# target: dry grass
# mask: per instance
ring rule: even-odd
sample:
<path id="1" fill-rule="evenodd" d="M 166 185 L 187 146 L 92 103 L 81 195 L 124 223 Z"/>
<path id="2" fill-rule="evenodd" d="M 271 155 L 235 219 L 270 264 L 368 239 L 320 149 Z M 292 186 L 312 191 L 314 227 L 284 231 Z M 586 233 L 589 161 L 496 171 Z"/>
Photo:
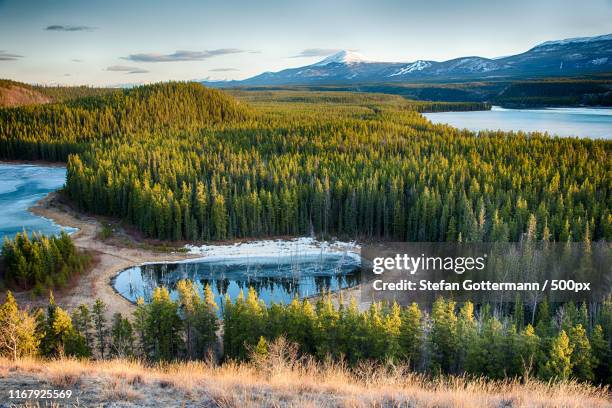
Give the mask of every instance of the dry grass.
<path id="1" fill-rule="evenodd" d="M 448 377 L 433 379 L 409 372 L 402 366 L 378 366 L 363 364 L 355 369 L 350 369 L 344 364 L 331 362 L 317 363 L 309 359 L 299 359 L 293 346 L 281 342 L 272 345 L 269 357 L 252 364 L 227 363 L 222 365 L 194 362 L 147 366 L 135 361 L 116 360 L 104 361 L 81 361 L 66 359 L 46 361 L 28 360 L 12 361 L 0 359 L 0 372 L 4 378 L 31 377 L 56 387 L 77 390 L 80 406 L 98 406 L 102 402 L 122 402 L 122 406 L 199 406 L 233 408 L 266 406 L 277 407 L 470 407 L 612 407 L 611 389 L 570 382 L 551 384 L 533 380 L 523 383 L 516 381 L 493 381 L 460 377 Z M 6 392 L 0 383 L 0 396 Z"/>

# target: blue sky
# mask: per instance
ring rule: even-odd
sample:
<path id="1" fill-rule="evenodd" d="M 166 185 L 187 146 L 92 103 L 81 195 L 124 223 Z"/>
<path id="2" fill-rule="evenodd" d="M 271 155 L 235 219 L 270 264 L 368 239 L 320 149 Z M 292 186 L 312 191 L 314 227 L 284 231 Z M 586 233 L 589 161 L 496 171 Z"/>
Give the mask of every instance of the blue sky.
<path id="1" fill-rule="evenodd" d="M 516 0 L 505 2 L 481 0 L 380 0 L 272 1 L 268 0 L 180 1 L 131 0 L 84 1 L 60 0 L 33 1 L 25 0 L 0 0 L 0 77 L 33 83 L 111 85 L 154 82 L 163 80 L 216 79 L 242 79 L 266 71 L 272 71 L 314 63 L 335 50 L 344 49 L 356 50 L 370 59 L 385 61 L 412 61 L 418 59 L 444 60 L 467 55 L 494 57 L 522 52 L 542 41 L 612 33 L 612 0 Z"/>

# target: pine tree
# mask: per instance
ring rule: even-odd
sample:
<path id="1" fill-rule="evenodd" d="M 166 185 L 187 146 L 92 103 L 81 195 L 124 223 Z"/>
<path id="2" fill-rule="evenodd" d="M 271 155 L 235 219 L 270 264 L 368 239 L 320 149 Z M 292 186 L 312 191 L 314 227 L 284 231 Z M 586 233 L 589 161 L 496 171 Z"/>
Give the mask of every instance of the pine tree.
<path id="1" fill-rule="evenodd" d="M 569 338 L 564 330 L 562 330 L 557 337 L 553 339 L 547 360 L 544 365 L 543 372 L 545 378 L 564 380 L 569 378 L 572 372 L 572 352 L 573 350 Z"/>
<path id="2" fill-rule="evenodd" d="M 590 344 L 585 330 L 581 324 L 578 324 L 571 328 L 569 334 L 570 346 L 573 350 L 571 356 L 571 363 L 573 370 L 574 376 L 580 380 L 585 381 L 589 381 L 593 379 L 593 359 Z"/>
<path id="3" fill-rule="evenodd" d="M 260 361 L 264 359 L 268 356 L 269 351 L 268 348 L 268 344 L 264 337 L 260 336 L 258 341 L 256 345 L 253 349 L 251 358 L 255 360 L 256 361 Z"/>
<path id="4" fill-rule="evenodd" d="M 107 308 L 106 304 L 99 299 L 96 299 L 92 311 L 93 322 L 96 338 L 97 345 L 97 349 L 101 359 L 105 358 L 105 352 L 107 347 L 108 339 L 108 330 L 106 326 L 107 321 L 105 315 Z"/>
<path id="5" fill-rule="evenodd" d="M 602 326 L 598 324 L 594 328 L 592 333 L 590 342 L 592 347 L 594 377 L 596 382 L 606 384 L 612 383 L 612 353 L 609 342 L 604 337 L 604 332 Z"/>
<path id="6" fill-rule="evenodd" d="M 432 365 L 435 373 L 441 370 L 448 373 L 456 364 L 455 358 L 458 344 L 457 333 L 457 319 L 454 311 L 455 305 L 455 301 L 446 301 L 439 296 L 433 303 L 431 315 L 432 325 L 430 336 L 431 347 Z"/>
<path id="7" fill-rule="evenodd" d="M 402 354 L 406 360 L 408 360 L 412 368 L 419 367 L 421 356 L 421 352 L 423 340 L 423 330 L 421 322 L 422 315 L 420 310 L 418 304 L 413 302 L 413 303 L 402 311 L 401 318 L 401 328 L 399 336 L 399 342 Z"/>
<path id="8" fill-rule="evenodd" d="M 540 339 L 536 334 L 534 328 L 529 324 L 520 332 L 519 339 L 519 348 L 517 365 L 521 371 L 522 375 L 526 379 L 533 373 L 536 366 L 540 343 Z"/>
<path id="9" fill-rule="evenodd" d="M 167 289 L 163 287 L 154 289 L 151 302 L 145 306 L 146 314 L 146 318 L 144 324 L 144 335 L 149 357 L 153 360 L 169 361 L 178 357 L 182 349 L 183 342 L 180 333 L 182 326 L 182 322 L 179 316 L 178 305 L 170 299 L 170 295 Z"/>
<path id="10" fill-rule="evenodd" d="M 5 301 L 0 308 L 0 355 L 9 357 L 14 360 L 26 356 L 33 356 L 37 354 L 40 341 L 36 328 L 36 320 L 26 311 L 19 310 L 18 306 L 11 292 L 8 290 Z"/>
<path id="11" fill-rule="evenodd" d="M 119 313 L 114 313 L 112 320 L 112 326 L 110 330 L 110 342 L 109 347 L 110 353 L 113 357 L 124 358 L 129 357 L 133 355 L 134 333 L 132 325 L 129 320 L 125 318 Z"/>
<path id="12" fill-rule="evenodd" d="M 73 325 L 76 331 L 82 335 L 85 339 L 88 348 L 91 350 L 93 349 L 93 343 L 92 328 L 93 330 L 92 316 L 87 305 L 81 304 L 78 308 L 73 311 L 72 316 Z"/>
<path id="13" fill-rule="evenodd" d="M 479 360 L 479 355 L 474 348 L 479 342 L 476 322 L 474 316 L 474 306 L 472 302 L 466 301 L 460 309 L 457 324 L 458 349 L 457 350 L 457 369 L 460 371 L 476 372 L 478 367 L 481 363 Z"/>

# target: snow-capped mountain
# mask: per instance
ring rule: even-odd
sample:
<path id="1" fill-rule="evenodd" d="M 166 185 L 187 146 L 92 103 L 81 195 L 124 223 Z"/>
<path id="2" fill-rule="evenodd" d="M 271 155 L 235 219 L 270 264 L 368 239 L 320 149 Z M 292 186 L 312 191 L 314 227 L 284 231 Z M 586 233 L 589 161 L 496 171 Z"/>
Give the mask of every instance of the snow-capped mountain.
<path id="1" fill-rule="evenodd" d="M 492 78 L 522 78 L 536 76 L 567 76 L 606 72 L 612 74 L 612 34 L 592 37 L 573 38 L 542 43 L 521 54 L 497 58 L 486 58 L 475 56 L 463 57 L 441 62 L 425 60 L 419 60 L 407 63 L 373 61 L 354 51 L 341 51 L 311 65 L 274 72 L 268 72 L 240 81 L 217 82 L 208 85 L 215 86 L 303 85 L 322 84 L 339 84 L 405 82 L 431 80 L 476 80 Z"/>
<path id="2" fill-rule="evenodd" d="M 348 65 L 360 63 L 371 62 L 361 54 L 352 51 L 346 50 L 341 51 L 327 57 L 318 63 L 314 64 L 314 66 L 323 66 L 328 65 L 334 63 L 344 64 Z"/>

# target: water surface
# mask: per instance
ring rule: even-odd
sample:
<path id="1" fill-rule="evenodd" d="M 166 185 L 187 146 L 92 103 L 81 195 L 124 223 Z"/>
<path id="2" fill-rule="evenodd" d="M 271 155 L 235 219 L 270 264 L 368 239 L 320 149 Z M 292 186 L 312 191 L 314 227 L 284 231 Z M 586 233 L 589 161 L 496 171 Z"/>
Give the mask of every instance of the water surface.
<path id="1" fill-rule="evenodd" d="M 28 233 L 39 232 L 49 235 L 58 233 L 63 229 L 69 232 L 75 232 L 74 228 L 62 227 L 50 220 L 33 214 L 28 209 L 50 192 L 57 190 L 64 185 L 66 177 L 66 169 L 62 167 L 54 167 L 33 165 L 11 164 L 0 163 L 0 242 L 6 236 L 11 237 L 25 229 Z"/>
<path id="2" fill-rule="evenodd" d="M 117 276 L 113 283 L 114 289 L 130 301 L 135 301 L 140 297 L 149 302 L 154 288 L 160 286 L 169 288 L 172 298 L 177 299 L 176 284 L 179 279 L 190 279 L 196 283 L 201 293 L 207 283 L 214 292 L 217 303 L 221 306 L 226 293 L 234 301 L 242 290 L 246 296 L 249 287 L 253 287 L 264 302 L 288 303 L 295 297 L 303 298 L 352 286 L 358 283 L 360 276 L 359 270 L 360 260 L 356 254 L 336 253 L 328 253 L 288 256 L 235 257 L 231 258 L 215 257 L 205 258 L 175 263 L 147 264 L 126 269 Z"/>
<path id="3" fill-rule="evenodd" d="M 490 111 L 454 112 L 428 113 L 423 115 L 434 123 L 444 123 L 462 129 L 466 128 L 473 131 L 488 130 L 494 130 L 536 132 L 547 132 L 551 135 L 555 135 L 564 137 L 573 136 L 597 139 L 612 139 L 612 108 L 557 108 L 535 109 L 506 109 L 494 106 Z"/>

